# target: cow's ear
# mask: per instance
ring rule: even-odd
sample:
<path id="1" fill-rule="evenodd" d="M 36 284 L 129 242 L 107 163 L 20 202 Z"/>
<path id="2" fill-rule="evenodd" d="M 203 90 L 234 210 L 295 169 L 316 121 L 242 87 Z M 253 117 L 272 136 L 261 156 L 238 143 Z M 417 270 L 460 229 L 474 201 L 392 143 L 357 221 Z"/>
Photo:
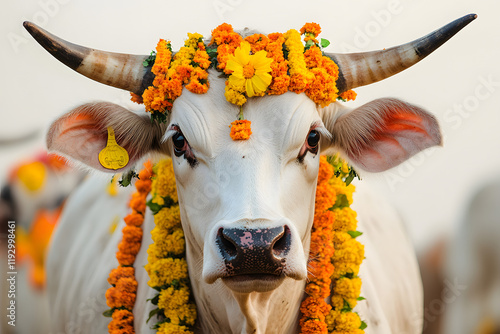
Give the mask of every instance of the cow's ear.
<path id="1" fill-rule="evenodd" d="M 57 119 L 50 127 L 47 137 L 47 146 L 50 152 L 55 152 L 97 170 L 114 173 L 126 170 L 135 165 L 137 161 L 146 154 L 153 151 L 167 152 L 165 145 L 160 143 L 166 127 L 153 122 L 146 115 L 140 116 L 116 104 L 101 102 L 85 104 L 76 108 Z M 99 161 L 99 153 L 106 147 L 108 138 L 108 127 L 112 128 L 115 134 L 116 142 L 128 152 L 129 160 L 127 165 L 117 170 L 104 168 Z"/>
<path id="2" fill-rule="evenodd" d="M 329 113 L 329 110 L 323 110 L 322 117 L 325 125 L 332 135 L 331 145 L 342 152 L 358 167 L 370 172 L 380 172 L 396 166 L 422 150 L 433 146 L 443 144 L 439 126 L 435 117 L 424 110 L 418 107 L 396 99 L 388 98 L 383 98 L 368 103 L 349 112 L 339 112 Z"/>

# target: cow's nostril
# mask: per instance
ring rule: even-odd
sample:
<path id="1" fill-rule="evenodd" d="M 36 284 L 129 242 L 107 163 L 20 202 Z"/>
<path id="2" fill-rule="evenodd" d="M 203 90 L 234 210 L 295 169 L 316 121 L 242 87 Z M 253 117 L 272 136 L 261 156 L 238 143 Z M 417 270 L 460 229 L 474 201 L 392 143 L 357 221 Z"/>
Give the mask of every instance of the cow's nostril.
<path id="1" fill-rule="evenodd" d="M 226 260 L 230 260 L 236 257 L 237 255 L 237 248 L 233 241 L 226 236 L 223 232 L 223 228 L 218 229 L 217 238 L 217 242 L 222 253 Z"/>
<path id="2" fill-rule="evenodd" d="M 274 256 L 279 257 L 285 256 L 287 254 L 290 247 L 291 233 L 289 228 L 285 224 L 283 232 L 275 238 L 275 242 L 272 246 L 272 251 L 274 255 Z"/>

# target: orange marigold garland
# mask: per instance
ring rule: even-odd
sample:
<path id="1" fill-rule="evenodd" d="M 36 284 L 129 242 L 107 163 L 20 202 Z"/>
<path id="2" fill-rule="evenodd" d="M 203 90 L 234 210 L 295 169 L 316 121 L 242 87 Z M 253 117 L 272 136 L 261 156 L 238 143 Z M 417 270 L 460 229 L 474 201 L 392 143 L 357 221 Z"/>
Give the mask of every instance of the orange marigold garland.
<path id="1" fill-rule="evenodd" d="M 348 185 L 354 172 L 348 167 L 346 163 L 337 157 L 329 158 L 322 156 L 320 160 L 320 167 L 318 176 L 314 220 L 311 236 L 310 256 L 308 282 L 305 290 L 308 295 L 301 306 L 302 317 L 300 321 L 301 333 L 315 333 L 356 334 L 363 333 L 366 325 L 352 310 L 360 298 L 361 281 L 357 274 L 364 255 L 362 246 L 355 238 L 362 233 L 356 231 L 356 219 L 355 212 L 348 207 L 352 202 L 353 185 Z M 331 303 L 327 304 L 324 298 L 331 297 Z"/>
<path id="2" fill-rule="evenodd" d="M 106 298 L 107 304 L 111 309 L 103 314 L 112 318 L 108 326 L 108 330 L 110 334 L 127 334 L 134 333 L 133 316 L 133 308 L 135 303 L 137 288 L 137 282 L 135 278 L 135 271 L 133 266 L 136 256 L 140 249 L 141 245 L 143 232 L 141 226 L 143 222 L 146 205 L 146 198 L 151 189 L 152 166 L 150 162 L 145 162 L 145 167 L 139 174 L 139 180 L 136 181 L 135 186 L 137 191 L 133 194 L 129 204 L 132 210 L 132 212 L 124 218 L 125 226 L 122 231 L 124 236 L 118 246 L 118 251 L 116 257 L 120 265 L 111 271 L 109 275 L 108 281 L 112 286 L 106 292 Z"/>

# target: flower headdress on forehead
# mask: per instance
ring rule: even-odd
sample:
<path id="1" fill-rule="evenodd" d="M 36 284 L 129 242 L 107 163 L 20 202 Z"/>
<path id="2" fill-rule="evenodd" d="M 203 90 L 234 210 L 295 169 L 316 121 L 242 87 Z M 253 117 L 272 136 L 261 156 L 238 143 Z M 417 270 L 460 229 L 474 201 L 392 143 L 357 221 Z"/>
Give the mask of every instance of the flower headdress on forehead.
<path id="1" fill-rule="evenodd" d="M 292 29 L 284 34 L 274 33 L 268 35 L 256 34 L 244 37 L 234 31 L 231 25 L 224 23 L 212 31 L 212 39 L 207 47 L 200 34 L 189 34 L 184 46 L 173 56 L 170 42 L 160 39 L 155 52 L 144 62 L 144 66 L 152 66 L 152 72 L 155 76 L 152 85 L 145 90 L 141 97 L 133 93 L 133 102 L 143 102 L 154 119 L 165 121 L 168 113 L 172 108 L 174 100 L 181 95 L 183 86 L 191 92 L 199 94 L 207 93 L 209 86 L 207 69 L 213 67 L 220 71 L 226 79 L 225 96 L 227 101 L 240 107 L 238 119 L 231 123 L 230 137 L 234 140 L 247 140 L 251 135 L 250 121 L 244 119 L 243 106 L 249 98 L 256 96 L 279 95 L 289 91 L 297 93 L 304 93 L 320 106 L 327 106 L 338 98 L 345 100 L 353 100 L 357 96 L 351 89 L 340 94 L 336 84 L 339 77 L 339 68 L 331 58 L 323 55 L 322 48 L 328 46 L 329 42 L 323 39 L 319 42 L 317 38 L 322 29 L 315 23 L 306 23 L 299 32 Z M 300 35 L 304 35 L 304 45 Z"/>

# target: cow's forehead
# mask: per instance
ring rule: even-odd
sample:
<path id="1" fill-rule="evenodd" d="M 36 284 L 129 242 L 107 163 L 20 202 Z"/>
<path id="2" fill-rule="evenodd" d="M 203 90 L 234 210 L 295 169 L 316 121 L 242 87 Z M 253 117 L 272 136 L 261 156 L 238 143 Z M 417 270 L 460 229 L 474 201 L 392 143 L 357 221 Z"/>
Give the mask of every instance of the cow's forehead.
<path id="1" fill-rule="evenodd" d="M 206 94 L 195 94 L 184 89 L 182 95 L 175 101 L 169 123 L 178 125 L 192 146 L 211 157 L 229 145 L 235 144 L 229 136 L 231 122 L 236 120 L 240 111 L 239 107 L 228 102 L 224 96 L 225 78 L 219 78 L 220 73 L 211 71 L 209 78 L 210 88 Z M 321 123 L 315 104 L 304 94 L 297 94 L 288 91 L 286 94 L 251 98 L 243 106 L 244 117 L 251 121 L 252 136 L 251 141 L 254 145 L 260 143 L 271 145 L 279 150 L 285 150 L 292 146 L 302 143 L 311 125 L 315 123 Z"/>

